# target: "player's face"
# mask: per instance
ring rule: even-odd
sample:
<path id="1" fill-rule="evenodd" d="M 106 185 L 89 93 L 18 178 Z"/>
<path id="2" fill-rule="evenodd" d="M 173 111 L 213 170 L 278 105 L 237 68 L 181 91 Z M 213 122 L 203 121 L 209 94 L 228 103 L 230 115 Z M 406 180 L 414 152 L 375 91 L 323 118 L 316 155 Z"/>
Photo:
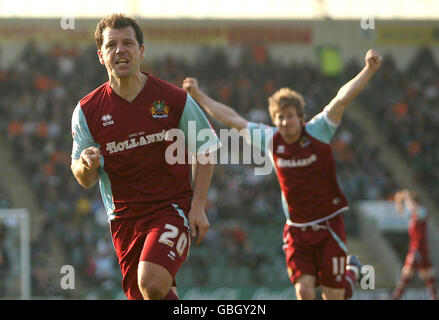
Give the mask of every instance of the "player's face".
<path id="1" fill-rule="evenodd" d="M 119 29 L 106 28 L 103 33 L 103 43 L 101 48 L 98 52 L 100 63 L 104 65 L 110 74 L 119 78 L 129 77 L 135 73 L 140 71 L 140 62 L 143 57 L 144 49 L 143 44 L 140 48 L 136 38 L 134 29 L 131 26 Z"/>
<path id="2" fill-rule="evenodd" d="M 302 128 L 302 121 L 303 119 L 298 116 L 296 108 L 293 106 L 289 106 L 281 109 L 274 114 L 273 122 L 278 129 L 281 136 L 289 142 L 293 142 L 297 140 L 300 136 Z"/>

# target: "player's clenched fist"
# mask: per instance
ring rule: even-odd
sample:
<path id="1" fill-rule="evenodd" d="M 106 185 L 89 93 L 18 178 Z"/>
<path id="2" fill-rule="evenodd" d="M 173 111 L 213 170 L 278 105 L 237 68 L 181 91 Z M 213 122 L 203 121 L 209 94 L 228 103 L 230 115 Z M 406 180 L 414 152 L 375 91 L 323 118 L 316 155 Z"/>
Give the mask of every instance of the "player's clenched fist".
<path id="1" fill-rule="evenodd" d="M 373 49 L 369 49 L 366 54 L 365 59 L 366 65 L 371 69 L 374 71 L 376 71 L 380 68 L 382 63 L 382 59 L 380 55 L 374 50 Z"/>
<path id="2" fill-rule="evenodd" d="M 187 78 L 183 80 L 183 83 L 182 88 L 185 90 L 195 99 L 199 92 L 198 82 L 196 78 L 187 77 Z"/>
<path id="3" fill-rule="evenodd" d="M 95 147 L 92 146 L 82 151 L 80 156 L 81 162 L 86 169 L 91 170 L 96 168 L 100 166 L 100 159 L 101 153 L 99 149 Z"/>

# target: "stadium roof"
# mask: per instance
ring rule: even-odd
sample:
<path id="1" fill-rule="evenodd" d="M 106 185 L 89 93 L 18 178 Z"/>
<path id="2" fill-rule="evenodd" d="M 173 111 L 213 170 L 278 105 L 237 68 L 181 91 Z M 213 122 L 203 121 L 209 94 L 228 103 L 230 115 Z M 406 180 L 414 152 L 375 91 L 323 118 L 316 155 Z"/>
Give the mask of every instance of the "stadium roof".
<path id="1" fill-rule="evenodd" d="M 187 0 L 183 1 L 177 0 L 162 0 L 158 1 L 136 0 L 121 1 L 117 0 L 77 0 L 73 1 L 67 0 L 41 0 L 37 1 L 29 0 L 17 0 L 15 1 L 0 1 L 0 17 L 7 18 L 44 18 L 65 17 L 90 18 L 101 17 L 113 12 L 122 12 L 136 17 L 147 18 L 173 18 L 180 19 L 184 18 L 203 19 L 316 19 L 320 18 L 343 19 L 359 19 L 372 16 L 378 19 L 417 19 L 422 20 L 439 18 L 439 5 L 437 0 L 314 0 L 310 1 L 304 0 L 262 0 L 258 1 L 252 0 Z"/>

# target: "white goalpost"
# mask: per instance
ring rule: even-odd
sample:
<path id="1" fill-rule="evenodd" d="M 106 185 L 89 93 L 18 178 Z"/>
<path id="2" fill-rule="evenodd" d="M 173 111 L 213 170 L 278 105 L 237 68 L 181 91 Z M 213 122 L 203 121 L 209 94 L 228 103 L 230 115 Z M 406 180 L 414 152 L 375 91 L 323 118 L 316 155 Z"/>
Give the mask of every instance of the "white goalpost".
<path id="1" fill-rule="evenodd" d="M 18 252 L 19 263 L 20 291 L 20 299 L 31 299 L 31 280 L 30 257 L 30 215 L 28 209 L 0 209 L 0 219 L 6 226 L 10 230 L 16 232 L 19 239 L 19 244 L 16 245 Z M 12 269 L 19 267 L 12 265 Z"/>

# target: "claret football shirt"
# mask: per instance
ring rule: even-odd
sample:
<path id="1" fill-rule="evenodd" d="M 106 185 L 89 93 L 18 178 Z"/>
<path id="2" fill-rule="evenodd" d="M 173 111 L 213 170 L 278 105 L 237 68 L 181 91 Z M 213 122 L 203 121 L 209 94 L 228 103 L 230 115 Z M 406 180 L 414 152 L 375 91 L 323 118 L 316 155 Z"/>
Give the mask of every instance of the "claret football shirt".
<path id="1" fill-rule="evenodd" d="M 116 94 L 107 82 L 80 100 L 72 115 L 72 130 L 73 140 L 72 159 L 79 159 L 81 151 L 93 145 L 101 150 L 101 165 L 99 169 L 99 185 L 102 198 L 109 220 L 117 218 L 136 216 L 151 213 L 163 206 L 176 203 L 180 200 L 187 204 L 192 195 L 190 155 L 194 155 L 213 151 L 220 147 L 220 142 L 209 122 L 199 107 L 187 92 L 165 81 L 147 74 L 148 78 L 144 87 L 134 100 L 129 102 Z M 172 155 L 177 152 L 167 152 L 169 146 L 174 150 L 177 142 L 184 147 L 185 161 L 176 163 Z M 176 134 L 170 140 L 169 132 L 176 130 L 181 133 L 180 138 L 184 138 L 183 144 Z"/>
<path id="2" fill-rule="evenodd" d="M 410 243 L 410 247 L 419 248 L 423 247 L 426 248 L 427 246 L 427 230 L 428 216 L 426 208 L 423 206 L 418 206 L 413 213 L 404 205 L 404 214 L 409 220 L 408 228 Z"/>
<path id="3" fill-rule="evenodd" d="M 335 216 L 348 209 L 347 201 L 337 182 L 335 165 L 330 142 L 338 126 L 327 117 L 326 109 L 304 125 L 301 137 L 295 143 L 287 143 L 282 137 L 276 128 L 260 124 L 249 122 L 247 126 L 249 133 L 248 139 L 251 144 L 264 151 L 272 161 L 280 184 L 282 203 L 287 223 L 294 226 L 303 227 L 319 223 Z"/>

